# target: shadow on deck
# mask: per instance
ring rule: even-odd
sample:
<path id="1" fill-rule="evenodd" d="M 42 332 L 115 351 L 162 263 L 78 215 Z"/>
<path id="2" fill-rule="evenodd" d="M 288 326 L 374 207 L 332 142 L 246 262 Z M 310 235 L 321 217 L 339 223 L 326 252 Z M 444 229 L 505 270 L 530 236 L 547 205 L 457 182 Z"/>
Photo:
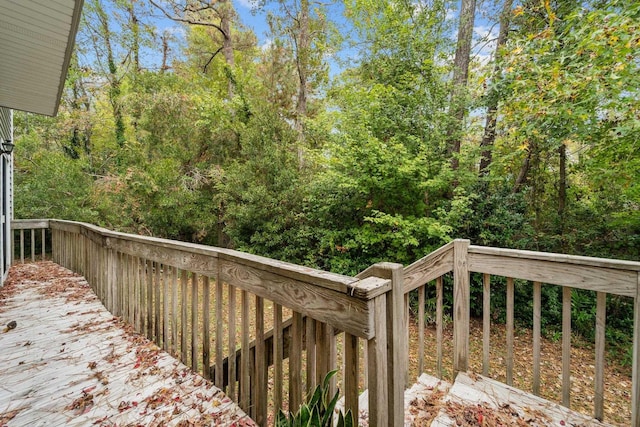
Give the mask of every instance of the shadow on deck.
<path id="1" fill-rule="evenodd" d="M 142 425 L 153 426 L 256 425 L 245 413 L 216 387 L 162 350 L 109 313 L 94 294 L 84 278 L 50 261 L 12 266 L 8 279 L 0 290 L 0 325 L 16 322 L 15 328 L 0 331 L 0 426 L 89 426 Z"/>

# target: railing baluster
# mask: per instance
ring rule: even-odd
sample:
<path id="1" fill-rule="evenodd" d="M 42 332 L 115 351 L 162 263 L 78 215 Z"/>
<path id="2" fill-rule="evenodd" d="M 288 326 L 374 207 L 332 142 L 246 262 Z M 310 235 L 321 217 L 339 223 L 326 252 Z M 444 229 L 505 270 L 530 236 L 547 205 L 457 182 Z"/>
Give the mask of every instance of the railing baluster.
<path id="1" fill-rule="evenodd" d="M 210 371 L 211 359 L 210 352 L 211 352 L 210 329 L 210 278 L 207 276 L 203 276 L 203 350 L 202 357 L 204 378 L 211 379 Z"/>
<path id="2" fill-rule="evenodd" d="M 277 414 L 278 409 L 282 408 L 282 401 L 283 395 L 282 391 L 283 383 L 283 345 L 282 316 L 282 306 L 276 303 L 273 303 L 274 323 L 274 344 L 273 348 L 274 366 L 274 407 Z"/>
<path id="3" fill-rule="evenodd" d="M 443 282 L 442 275 L 436 279 L 436 351 L 437 355 L 436 366 L 436 374 L 438 378 L 443 379 L 443 369 L 442 365 L 443 357 Z"/>
<path id="4" fill-rule="evenodd" d="M 345 372 L 344 376 L 345 392 L 345 410 L 351 409 L 354 417 L 354 421 L 358 424 L 358 418 L 359 410 L 358 406 L 359 390 L 359 345 L 358 338 L 355 336 L 345 332 L 344 336 L 345 340 L 344 346 L 345 348 Z"/>
<path id="5" fill-rule="evenodd" d="M 418 369 L 417 376 L 420 376 L 424 371 L 425 336 L 425 286 L 420 286 L 418 289 Z"/>
<path id="6" fill-rule="evenodd" d="M 513 385 L 513 362 L 514 340 L 514 279 L 510 277 L 507 278 L 506 315 L 506 343 L 507 347 L 506 362 L 506 384 Z"/>
<path id="7" fill-rule="evenodd" d="M 22 228 L 20 231 L 20 253 L 21 263 L 24 263 L 24 231 Z"/>
<path id="8" fill-rule="evenodd" d="M 162 296 L 163 314 L 162 341 L 163 345 L 162 347 L 164 351 L 169 351 L 169 340 L 170 336 L 169 327 L 169 318 L 170 288 L 170 271 L 171 267 L 164 264 L 162 272 Z"/>
<path id="9" fill-rule="evenodd" d="M 44 228 L 43 227 L 41 231 L 41 236 L 42 258 L 43 262 L 46 258 L 46 229 Z"/>
<path id="10" fill-rule="evenodd" d="M 640 427 L 640 270 L 637 274 L 636 287 L 636 292 L 634 304 L 634 325 L 632 365 L 632 381 L 631 404 L 632 411 L 631 422 L 631 427 Z"/>
<path id="11" fill-rule="evenodd" d="M 218 267 L 215 284 L 216 295 L 215 299 L 216 327 L 216 336 L 215 340 L 216 348 L 215 362 L 216 360 L 215 378 L 214 378 L 216 386 L 221 389 L 224 389 L 224 368 L 223 364 L 224 354 L 223 329 L 224 325 L 223 308 L 224 288 L 220 278 L 220 267 Z M 231 383 L 231 378 L 229 380 Z"/>
<path id="12" fill-rule="evenodd" d="M 490 367 L 490 329 L 491 325 L 490 318 L 490 276 L 489 274 L 483 274 L 483 338 L 482 336 L 483 344 L 483 362 L 482 367 L 483 375 L 488 376 Z"/>
<path id="13" fill-rule="evenodd" d="M 31 229 L 30 231 L 31 241 L 31 261 L 34 262 L 35 262 L 35 229 Z"/>
<path id="14" fill-rule="evenodd" d="M 315 389 L 316 383 L 315 364 L 316 366 L 316 344 L 315 340 L 316 336 L 316 328 L 315 321 L 308 317 L 305 318 L 306 332 L 306 388 L 307 394 L 311 393 Z"/>
<path id="15" fill-rule="evenodd" d="M 297 411 L 302 402 L 302 376 L 301 378 L 302 366 L 301 360 L 302 350 L 303 320 L 300 313 L 293 312 L 292 335 L 290 343 L 289 360 L 289 410 L 293 412 Z"/>
<path id="16" fill-rule="evenodd" d="M 265 347 L 264 312 L 264 303 L 263 298 L 256 296 L 255 301 L 256 344 L 255 349 L 255 370 L 256 378 L 254 382 L 255 399 L 254 403 L 256 408 L 256 415 L 255 420 L 257 424 L 262 426 L 267 424 L 267 399 L 268 395 L 267 380 L 267 373 Z"/>
<path id="17" fill-rule="evenodd" d="M 540 364 L 541 342 L 541 282 L 534 282 L 533 287 L 533 384 L 532 388 L 535 395 L 540 395 Z"/>
<path id="18" fill-rule="evenodd" d="M 562 316 L 562 404 L 569 408 L 570 406 L 570 370 L 571 348 L 571 296 L 572 292 L 571 288 L 565 286 L 563 289 Z"/>
<path id="19" fill-rule="evenodd" d="M 158 346 L 162 346 L 162 341 L 161 332 L 162 328 L 161 307 L 161 271 L 162 265 L 158 262 L 153 262 L 154 270 L 154 281 L 153 285 L 154 293 L 154 330 L 155 342 Z"/>
<path id="20" fill-rule="evenodd" d="M 240 407 L 248 413 L 250 408 L 250 397 L 251 393 L 250 376 L 250 352 L 249 345 L 250 341 L 249 336 L 250 331 L 249 306 L 249 297 L 247 291 L 241 289 L 241 310 L 242 314 L 241 325 L 242 336 L 241 345 L 241 356 L 240 379 Z"/>
<path id="21" fill-rule="evenodd" d="M 141 323 L 141 313 L 142 309 L 141 304 L 142 300 L 141 295 L 141 290 L 142 284 L 140 276 L 140 259 L 137 255 L 134 259 L 134 268 L 133 272 L 134 288 L 135 289 L 134 296 L 135 303 L 134 304 L 134 319 L 135 329 L 139 334 L 143 334 L 143 327 Z"/>
<path id="22" fill-rule="evenodd" d="M 316 349 L 316 366 L 315 373 L 316 371 L 315 382 L 317 384 L 321 384 L 325 376 L 329 371 L 329 356 L 328 349 L 329 345 L 326 329 L 327 324 L 316 320 L 316 337 L 315 341 Z"/>
<path id="23" fill-rule="evenodd" d="M 198 320 L 198 286 L 199 278 L 197 274 L 193 273 L 192 272 L 191 303 L 191 367 L 194 371 L 198 372 L 198 331 L 199 327 Z"/>
<path id="24" fill-rule="evenodd" d="M 177 357 L 178 353 L 178 313 L 179 315 L 178 306 L 178 268 L 174 267 L 172 270 L 171 287 L 171 341 L 170 350 L 171 354 Z"/>
<path id="25" fill-rule="evenodd" d="M 597 292 L 596 303 L 595 354 L 595 387 L 594 410 L 594 417 L 601 422 L 604 418 L 604 384 L 605 362 L 605 337 L 606 315 L 606 293 L 602 292 Z"/>
<path id="26" fill-rule="evenodd" d="M 239 397 L 237 393 L 237 382 L 238 376 L 236 362 L 236 351 L 237 347 L 236 334 L 236 289 L 233 285 L 228 285 L 228 304 L 229 310 L 228 314 L 229 318 L 228 323 L 228 371 L 229 384 L 228 389 L 228 394 L 233 400 L 237 402 Z"/>
<path id="27" fill-rule="evenodd" d="M 187 342 L 188 334 L 187 336 L 188 328 L 188 301 L 187 297 L 188 287 L 188 274 L 186 270 L 182 270 L 181 275 L 181 322 L 180 326 L 181 332 L 181 359 L 184 364 L 188 364 L 188 351 Z"/>

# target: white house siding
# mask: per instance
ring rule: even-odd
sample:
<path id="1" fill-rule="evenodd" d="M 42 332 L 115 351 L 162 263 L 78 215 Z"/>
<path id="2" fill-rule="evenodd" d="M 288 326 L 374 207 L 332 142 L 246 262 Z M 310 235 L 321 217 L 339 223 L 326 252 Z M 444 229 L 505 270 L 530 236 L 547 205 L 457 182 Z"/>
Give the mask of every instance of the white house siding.
<path id="1" fill-rule="evenodd" d="M 13 216 L 13 190 L 12 192 L 13 177 L 12 156 L 1 153 L 0 158 L 0 280 L 0 285 L 4 281 L 8 268 L 11 263 L 11 258 L 12 236 L 10 223 Z M 13 115 L 11 109 L 0 107 L 0 143 L 8 140 L 13 141 Z"/>

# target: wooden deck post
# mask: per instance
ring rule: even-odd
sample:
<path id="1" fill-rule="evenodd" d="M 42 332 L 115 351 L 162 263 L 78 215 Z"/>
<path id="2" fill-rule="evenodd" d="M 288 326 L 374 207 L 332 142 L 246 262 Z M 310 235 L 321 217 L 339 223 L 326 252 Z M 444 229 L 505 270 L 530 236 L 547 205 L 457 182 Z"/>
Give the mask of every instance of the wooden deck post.
<path id="1" fill-rule="evenodd" d="M 386 293 L 386 304 L 373 300 L 376 317 L 383 308 L 386 313 L 384 321 L 376 319 L 376 337 L 368 342 L 368 365 L 370 382 L 369 397 L 370 418 L 371 425 L 389 425 L 400 426 L 404 424 L 404 393 L 408 367 L 408 346 L 405 329 L 404 267 L 399 263 L 377 263 L 356 277 L 361 279 L 372 276 L 391 280 L 391 290 Z M 386 385 L 381 384 L 380 374 L 386 375 Z M 386 346 L 386 355 L 381 355 L 379 351 L 382 346 Z M 385 399 L 386 394 L 386 408 L 379 406 Z M 382 394 L 382 397 L 375 394 Z"/>
<path id="2" fill-rule="evenodd" d="M 468 259 L 468 249 L 470 244 L 469 240 L 457 239 L 454 242 L 454 302 L 453 347 L 454 355 L 453 368 L 455 373 L 468 371 L 469 347 L 469 333 L 470 299 Z"/>
<path id="3" fill-rule="evenodd" d="M 634 304 L 634 329 L 633 350 L 632 383 L 632 394 L 631 405 L 632 409 L 631 426 L 636 427 L 640 427 L 640 332 L 640 272 L 638 272 L 635 301 Z"/>

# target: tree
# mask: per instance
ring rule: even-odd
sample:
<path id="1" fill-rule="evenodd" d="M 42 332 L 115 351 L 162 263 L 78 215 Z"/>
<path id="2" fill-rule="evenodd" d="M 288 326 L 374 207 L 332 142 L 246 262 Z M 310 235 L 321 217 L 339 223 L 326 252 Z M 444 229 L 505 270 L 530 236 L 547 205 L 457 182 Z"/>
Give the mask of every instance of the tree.
<path id="1" fill-rule="evenodd" d="M 111 106 L 114 120 L 114 124 L 115 140 L 120 147 L 123 147 L 126 139 L 125 134 L 125 126 L 122 108 L 121 91 L 121 82 L 122 76 L 119 72 L 116 57 L 114 42 L 114 34 L 111 28 L 110 19 L 104 8 L 101 0 L 90 0 L 87 5 L 85 15 L 87 21 L 86 28 L 90 32 L 97 58 L 99 62 L 103 56 L 106 60 L 106 76 L 109 88 L 107 93 L 109 102 Z"/>
<path id="2" fill-rule="evenodd" d="M 460 152 L 463 121 L 466 114 L 466 89 L 468 78 L 475 14 L 476 0 L 461 0 L 461 6 L 459 17 L 457 44 L 454 60 L 453 69 L 452 87 L 450 111 L 451 120 L 448 132 L 447 151 L 451 159 L 451 166 L 453 170 L 457 170 L 459 165 L 459 160 L 457 156 Z"/>
<path id="3" fill-rule="evenodd" d="M 232 98 L 234 94 L 234 81 L 232 75 L 232 71 L 235 65 L 234 52 L 234 40 L 232 34 L 232 22 L 236 17 L 234 8 L 230 0 L 223 0 L 216 2 L 211 2 L 203 0 L 189 1 L 173 0 L 166 2 L 171 10 L 170 12 L 156 1 L 150 0 L 150 3 L 163 13 L 167 17 L 175 21 L 184 23 L 195 26 L 201 26 L 214 29 L 222 39 L 220 46 L 208 55 L 209 57 L 204 67 L 205 72 L 207 67 L 215 58 L 220 52 L 224 56 L 228 69 L 228 97 Z"/>
<path id="4" fill-rule="evenodd" d="M 595 205 L 591 200 L 599 185 L 603 171 L 615 170 L 617 176 L 634 176 L 638 163 L 617 161 L 600 153 L 611 150 L 630 154 L 637 138 L 640 123 L 637 118 L 640 82 L 637 58 L 638 50 L 636 25 L 640 7 L 632 1 L 612 1 L 604 4 L 596 3 L 588 7 L 565 3 L 557 12 L 551 9 L 516 10 L 521 20 L 530 19 L 529 32 L 520 33 L 507 43 L 503 65 L 507 91 L 502 110 L 504 135 L 501 139 L 502 165 L 513 169 L 512 160 L 523 161 L 515 189 L 531 188 L 531 207 L 536 213 L 536 226 L 560 234 L 561 250 L 567 250 L 569 243 L 562 234 L 580 209 L 593 209 Z M 613 191 L 605 198 L 617 209 L 627 211 L 634 204 L 627 197 L 636 191 L 634 183 L 627 179 L 613 179 L 606 184 Z M 539 14 L 544 11 L 547 25 L 540 25 Z M 606 209 L 596 214 L 611 217 Z M 558 209 L 546 209 L 545 205 L 555 205 Z"/>
<path id="5" fill-rule="evenodd" d="M 339 42 L 327 17 L 327 10 L 330 4 L 306 0 L 277 0 L 277 14 L 274 10 L 268 14 L 268 20 L 273 39 L 273 44 L 279 49 L 285 49 L 290 52 L 288 56 L 292 62 L 296 77 L 297 89 L 295 97 L 295 104 L 291 113 L 294 128 L 298 135 L 298 160 L 300 165 L 304 165 L 305 135 L 304 128 L 306 120 L 312 116 L 315 109 L 310 104 L 317 96 L 320 89 L 328 80 L 328 71 L 327 56 L 332 53 L 330 46 Z M 285 81 L 280 85 L 288 85 Z"/>
<path id="6" fill-rule="evenodd" d="M 501 51 L 506 44 L 510 26 L 512 11 L 513 0 L 504 0 L 499 22 L 500 27 L 494 57 L 494 67 L 488 92 L 486 96 L 487 100 L 487 106 L 486 121 L 483 135 L 480 146 L 482 150 L 479 166 L 479 174 L 482 176 L 489 173 L 489 167 L 491 163 L 492 149 L 496 135 L 496 128 L 500 95 L 498 88 L 501 78 L 500 73 Z"/>

